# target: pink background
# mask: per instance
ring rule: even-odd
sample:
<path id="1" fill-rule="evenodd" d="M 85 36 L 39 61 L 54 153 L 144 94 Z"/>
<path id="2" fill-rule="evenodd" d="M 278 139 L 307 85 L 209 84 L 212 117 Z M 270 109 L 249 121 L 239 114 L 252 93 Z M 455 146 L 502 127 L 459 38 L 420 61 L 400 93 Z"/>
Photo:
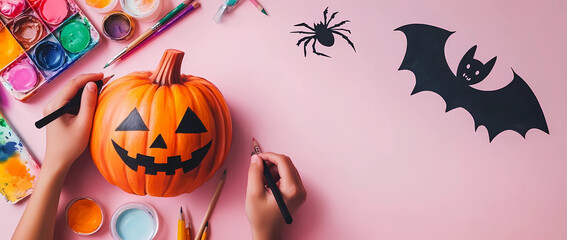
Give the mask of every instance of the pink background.
<path id="1" fill-rule="evenodd" d="M 227 181 L 211 220 L 211 239 L 250 239 L 250 231 L 244 209 L 245 193 L 251 138 L 256 136 L 265 151 L 281 152 L 291 156 L 299 170 L 308 192 L 307 202 L 294 215 L 295 222 L 285 230 L 288 239 L 567 239 L 567 116 L 565 108 L 567 87 L 565 72 L 567 19 L 565 15 L 566 1 L 554 0 L 537 3 L 533 1 L 461 1 L 439 0 L 417 1 L 307 1 L 293 0 L 283 1 L 261 0 L 270 17 L 258 12 L 249 1 L 243 1 L 219 26 L 211 20 L 222 1 L 202 1 L 202 7 L 130 58 L 103 71 L 120 77 L 134 70 L 153 70 L 166 47 L 186 51 L 183 72 L 207 78 L 221 89 L 231 109 L 234 131 L 233 144 L 224 168 L 228 169 Z M 475 132 L 472 118 L 463 108 L 444 113 L 445 103 L 437 94 L 421 93 L 409 96 L 416 80 L 410 71 L 397 71 L 405 52 L 406 40 L 404 34 L 392 30 L 408 23 L 426 23 L 457 32 L 448 39 L 445 53 L 454 72 L 460 59 L 471 46 L 478 45 L 476 58 L 484 62 L 498 55 L 494 70 L 478 88 L 487 90 L 503 87 L 512 79 L 511 67 L 528 83 L 540 102 L 548 123 L 550 135 L 538 130 L 529 130 L 526 140 L 512 130 L 501 133 L 490 144 L 484 126 Z M 189 210 L 194 228 L 199 226 L 221 173 L 193 193 L 167 199 L 129 195 L 104 180 L 92 162 L 89 153 L 85 153 L 73 166 L 66 180 L 59 208 L 56 239 L 110 239 L 109 221 L 112 212 L 122 204 L 132 201 L 148 202 L 155 207 L 160 217 L 160 226 L 157 239 L 175 239 L 177 214 L 180 204 Z M 42 116 L 42 108 L 68 80 L 81 73 L 102 71 L 102 65 L 126 45 L 105 39 L 100 46 L 24 105 L 2 92 L 2 110 L 40 162 L 45 150 L 45 129 L 37 130 L 32 124 Z M 356 45 L 357 53 L 340 37 L 330 49 L 317 44 L 318 50 L 333 57 L 328 59 L 310 53 L 304 58 L 302 48 L 294 44 L 303 36 L 289 32 L 303 29 L 292 25 L 302 22 L 311 23 L 322 21 L 322 12 L 328 5 L 330 13 L 340 11 L 334 21 L 351 20 L 344 27 L 353 31 L 349 37 Z M 99 200 L 104 207 L 106 224 L 92 236 L 76 236 L 66 227 L 63 210 L 68 201 L 78 196 L 87 196 Z M 8 239 L 13 232 L 27 201 L 14 205 L 0 202 L 0 239 Z M 100 31 L 101 16 L 79 3 Z M 166 0 L 164 9 L 170 9 L 180 1 Z M 147 29 L 151 23 L 142 23 L 138 29 Z"/>

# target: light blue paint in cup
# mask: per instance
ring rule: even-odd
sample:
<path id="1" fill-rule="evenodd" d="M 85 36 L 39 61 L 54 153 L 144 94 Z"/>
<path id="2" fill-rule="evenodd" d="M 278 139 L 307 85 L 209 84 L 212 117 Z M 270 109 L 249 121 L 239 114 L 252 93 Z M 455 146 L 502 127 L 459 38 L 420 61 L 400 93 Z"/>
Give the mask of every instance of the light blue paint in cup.
<path id="1" fill-rule="evenodd" d="M 150 240 L 156 235 L 158 228 L 158 217 L 154 208 L 148 204 L 142 203 L 127 203 L 116 210 L 113 215 L 111 221 L 111 231 L 114 238 L 124 240 Z"/>

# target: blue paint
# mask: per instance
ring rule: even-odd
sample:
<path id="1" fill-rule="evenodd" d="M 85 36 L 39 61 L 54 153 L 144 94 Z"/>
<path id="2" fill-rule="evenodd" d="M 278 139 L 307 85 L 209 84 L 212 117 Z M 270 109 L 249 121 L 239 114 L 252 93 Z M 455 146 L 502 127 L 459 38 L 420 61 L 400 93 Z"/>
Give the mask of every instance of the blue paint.
<path id="1" fill-rule="evenodd" d="M 37 45 L 35 52 L 34 57 L 38 66 L 43 69 L 52 71 L 61 68 L 64 64 L 66 60 L 66 55 L 64 50 L 61 45 L 51 41 L 45 41 Z"/>
<path id="2" fill-rule="evenodd" d="M 123 211 L 118 217 L 116 221 L 116 230 L 118 235 L 124 240 L 138 240 L 151 239 L 154 235 L 156 230 L 155 227 L 156 222 L 152 216 L 147 212 L 141 209 L 133 208 Z"/>
<path id="3" fill-rule="evenodd" d="M 16 142 L 8 142 L 1 146 L 0 147 L 0 161 L 4 161 L 11 157 L 16 150 Z"/>

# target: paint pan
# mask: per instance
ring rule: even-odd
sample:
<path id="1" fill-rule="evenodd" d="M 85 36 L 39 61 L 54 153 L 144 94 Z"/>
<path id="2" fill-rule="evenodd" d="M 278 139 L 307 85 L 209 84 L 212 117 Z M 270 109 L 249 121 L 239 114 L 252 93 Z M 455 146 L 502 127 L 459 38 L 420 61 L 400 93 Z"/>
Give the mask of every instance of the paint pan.
<path id="1" fill-rule="evenodd" d="M 11 203 L 15 203 L 21 200 L 31 194 L 35 182 L 39 174 L 40 169 L 36 162 L 15 132 L 10 126 L 2 114 L 0 114 L 0 186 L 2 186 L 0 193 L 4 196 L 7 202 Z"/>
<path id="2" fill-rule="evenodd" d="M 39 18 L 33 11 L 27 11 L 27 12 L 19 16 L 12 21 L 9 26 L 11 32 L 14 37 L 21 45 L 24 49 L 28 49 L 34 45 L 47 35 L 48 31 L 43 23 Z"/>
<path id="3" fill-rule="evenodd" d="M 44 80 L 42 76 L 35 67 L 32 61 L 24 56 L 18 60 L 14 62 L 8 67 L 2 71 L 2 78 L 7 80 L 8 84 L 7 88 L 13 91 L 16 91 L 24 93 L 28 92 L 37 86 L 38 82 L 40 82 Z"/>
<path id="4" fill-rule="evenodd" d="M 0 25 L 0 68 L 2 69 L 5 67 L 17 58 L 23 53 L 23 49 L 17 41 L 5 26 Z"/>
<path id="5" fill-rule="evenodd" d="M 111 12 L 111 13 L 107 14 L 103 20 L 103 34 L 112 40 L 119 41 L 125 41 L 131 38 L 135 30 L 135 26 L 134 22 L 131 17 L 121 11 Z"/>
<path id="6" fill-rule="evenodd" d="M 160 13 L 161 9 L 161 0 L 120 0 L 120 4 L 125 13 L 137 19 L 144 21 L 151 21 L 157 18 Z"/>
<path id="7" fill-rule="evenodd" d="M 63 22 L 69 15 L 71 11 L 70 10 L 66 0 L 43 0 L 40 4 L 38 10 L 41 17 L 47 24 L 52 25 L 57 25 Z"/>
<path id="8" fill-rule="evenodd" d="M 157 214 L 155 210 L 151 205 L 144 203 L 127 203 L 116 210 L 113 214 L 111 221 L 111 231 L 112 235 L 115 239 L 128 240 L 148 240 L 153 239 L 157 232 L 159 226 L 159 222 Z"/>
<path id="9" fill-rule="evenodd" d="M 101 13 L 105 13 L 109 12 L 115 8 L 118 2 L 118 0 L 84 0 L 84 1 L 88 7 L 97 12 Z"/>
<path id="10" fill-rule="evenodd" d="M 74 199 L 70 201 L 66 208 L 66 221 L 69 228 L 74 232 L 81 235 L 90 235 L 98 231 L 101 227 L 103 223 L 104 219 L 104 214 L 102 209 L 97 202 L 90 198 L 83 197 L 79 197 Z"/>
<path id="11" fill-rule="evenodd" d="M 67 56 L 65 51 L 61 45 L 57 42 L 52 40 L 47 40 L 41 42 L 36 45 L 34 49 L 32 54 L 32 58 L 39 68 L 46 71 L 55 72 L 63 67 L 67 60 Z"/>
<path id="12" fill-rule="evenodd" d="M 0 0 L 0 81 L 13 97 L 20 101 L 24 102 L 36 93 L 40 89 L 67 69 L 86 54 L 94 49 L 100 43 L 100 35 L 72 0 Z M 20 6 L 18 1 L 24 1 L 22 7 L 14 7 L 14 11 L 18 11 L 21 13 L 10 13 L 8 17 L 1 13 L 3 7 L 15 5 Z M 29 59 L 38 78 L 33 78 L 33 71 L 24 64 L 14 64 L 22 59 Z M 21 81 L 22 76 L 31 76 L 30 81 L 26 82 Z"/>
<path id="13" fill-rule="evenodd" d="M 24 0 L 0 0 L 0 15 L 8 19 L 17 17 L 18 15 L 24 11 L 27 7 L 26 1 Z"/>

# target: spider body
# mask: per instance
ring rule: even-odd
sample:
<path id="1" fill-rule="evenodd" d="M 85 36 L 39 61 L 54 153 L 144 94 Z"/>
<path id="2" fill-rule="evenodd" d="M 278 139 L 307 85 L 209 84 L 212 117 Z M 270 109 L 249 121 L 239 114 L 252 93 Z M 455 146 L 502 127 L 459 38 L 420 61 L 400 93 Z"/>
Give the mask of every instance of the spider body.
<path id="1" fill-rule="evenodd" d="M 315 24 L 314 28 L 315 30 L 315 39 L 322 45 L 328 47 L 330 47 L 334 45 L 335 39 L 331 30 L 328 29 L 324 24 L 320 23 L 319 24 Z"/>
<path id="2" fill-rule="evenodd" d="M 330 47 L 334 45 L 335 41 L 335 34 L 340 36 L 348 42 L 348 43 L 353 49 L 356 52 L 354 45 L 347 36 L 340 31 L 348 32 L 350 35 L 351 31 L 350 30 L 339 27 L 351 21 L 346 20 L 339 22 L 339 23 L 329 27 L 331 20 L 333 20 L 338 13 L 336 12 L 332 14 L 327 22 L 328 6 L 324 11 L 324 22 L 320 22 L 313 25 L 313 28 L 305 23 L 300 23 L 293 26 L 302 26 L 312 31 L 309 32 L 303 31 L 294 31 L 290 33 L 306 34 L 310 36 L 302 37 L 297 43 L 297 47 L 303 42 L 304 50 L 304 56 L 306 56 L 307 50 L 307 46 L 312 40 L 312 48 L 314 53 L 320 56 L 331 57 L 323 53 L 318 52 L 315 47 L 315 45 L 318 41 L 322 46 Z"/>

